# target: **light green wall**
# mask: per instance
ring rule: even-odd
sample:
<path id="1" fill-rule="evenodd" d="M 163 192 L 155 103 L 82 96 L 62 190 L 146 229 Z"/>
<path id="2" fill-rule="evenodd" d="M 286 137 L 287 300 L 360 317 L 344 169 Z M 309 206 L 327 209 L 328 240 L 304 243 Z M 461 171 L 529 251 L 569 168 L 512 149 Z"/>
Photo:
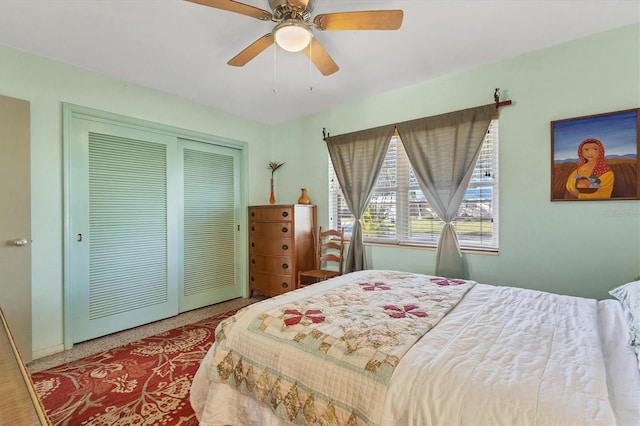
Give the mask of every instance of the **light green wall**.
<path id="1" fill-rule="evenodd" d="M 227 139 L 248 142 L 248 203 L 264 203 L 265 181 L 268 177 L 266 166 L 271 150 L 271 127 L 218 111 L 166 94 L 6 47 L 0 45 L 0 94 L 30 101 L 31 110 L 32 238 L 33 351 L 35 358 L 62 350 L 63 338 L 63 217 L 62 101 L 208 134 Z"/>
<path id="2" fill-rule="evenodd" d="M 640 26 L 635 25 L 395 91 L 276 126 L 268 126 L 198 105 L 186 100 L 16 50 L 0 46 L 0 94 L 28 100 L 31 104 L 32 140 L 32 206 L 33 344 L 35 358 L 61 349 L 63 340 L 62 270 L 63 198 L 62 177 L 61 102 L 67 102 L 249 143 L 248 203 L 265 204 L 268 200 L 268 160 L 288 162 L 276 175 L 277 203 L 295 203 L 302 187 L 307 187 L 313 202 L 318 205 L 319 224 L 327 225 L 327 151 L 321 136 L 323 126 L 334 134 L 490 103 L 495 86 L 515 103 L 501 111 L 500 132 L 500 255 L 464 255 L 470 276 L 481 282 L 519 286 L 570 294 L 603 298 L 609 288 L 640 275 L 640 201 L 549 203 L 550 150 L 549 121 L 640 106 Z M 433 273 L 435 256 L 434 251 L 376 246 L 366 248 L 371 267 Z"/>
<path id="3" fill-rule="evenodd" d="M 391 92 L 276 126 L 274 130 L 274 159 L 288 162 L 280 178 L 280 192 L 286 200 L 295 200 L 302 187 L 306 187 L 313 202 L 318 204 L 319 225 L 327 226 L 327 151 L 321 135 L 324 126 L 334 135 L 389 123 L 438 114 L 492 102 L 493 88 L 500 87 L 504 98 L 513 99 L 513 105 L 500 110 L 500 142 L 500 255 L 464 254 L 469 277 L 481 282 L 515 286 L 588 297 L 605 298 L 609 289 L 640 276 L 640 201 L 550 202 L 550 121 L 640 107 L 640 25 L 632 25 L 460 73 Z M 368 246 L 366 251 L 370 268 L 406 270 L 433 274 L 435 266 L 435 252 L 431 250 L 374 246 Z M 437 58 L 424 58 L 426 63 Z"/>

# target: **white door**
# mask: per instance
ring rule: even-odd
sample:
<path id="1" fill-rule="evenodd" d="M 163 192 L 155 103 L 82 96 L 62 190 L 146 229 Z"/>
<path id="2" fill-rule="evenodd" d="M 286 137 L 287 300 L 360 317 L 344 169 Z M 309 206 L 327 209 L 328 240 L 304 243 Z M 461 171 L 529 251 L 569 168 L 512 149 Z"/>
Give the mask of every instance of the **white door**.
<path id="1" fill-rule="evenodd" d="M 31 232 L 30 209 L 30 104 L 26 101 L 0 96 L 0 305 L 7 318 L 12 334 L 24 361 L 29 362 L 32 358 L 31 275 Z"/>

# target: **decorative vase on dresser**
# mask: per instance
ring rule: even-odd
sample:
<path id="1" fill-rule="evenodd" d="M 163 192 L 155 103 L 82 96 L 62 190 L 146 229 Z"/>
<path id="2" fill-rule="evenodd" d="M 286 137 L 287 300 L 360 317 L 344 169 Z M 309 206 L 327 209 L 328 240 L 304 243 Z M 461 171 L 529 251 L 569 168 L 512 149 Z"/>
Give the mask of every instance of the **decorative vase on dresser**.
<path id="1" fill-rule="evenodd" d="M 249 225 L 249 280 L 250 296 L 255 292 L 268 296 L 275 296 L 295 289 L 298 271 L 313 269 L 315 262 L 315 239 L 316 205 L 308 205 L 292 204 L 290 205 L 276 205 L 250 206 L 248 211 Z"/>
<path id="2" fill-rule="evenodd" d="M 311 201 L 308 195 L 307 190 L 306 188 L 301 188 L 301 194 L 298 200 L 298 204 L 302 204 L 306 205 L 311 204 Z"/>

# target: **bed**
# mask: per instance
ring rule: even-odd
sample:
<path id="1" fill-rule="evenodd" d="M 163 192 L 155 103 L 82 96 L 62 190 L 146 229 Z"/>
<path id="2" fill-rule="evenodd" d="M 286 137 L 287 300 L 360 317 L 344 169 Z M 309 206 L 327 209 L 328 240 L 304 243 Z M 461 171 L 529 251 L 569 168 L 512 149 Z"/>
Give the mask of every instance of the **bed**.
<path id="1" fill-rule="evenodd" d="M 616 298 L 602 301 L 397 271 L 368 270 L 351 273 L 250 305 L 217 326 L 215 343 L 204 358 L 191 386 L 191 403 L 201 425 L 367 424 L 376 425 L 504 424 L 640 425 L 640 393 L 639 332 L 640 281 L 617 288 Z"/>

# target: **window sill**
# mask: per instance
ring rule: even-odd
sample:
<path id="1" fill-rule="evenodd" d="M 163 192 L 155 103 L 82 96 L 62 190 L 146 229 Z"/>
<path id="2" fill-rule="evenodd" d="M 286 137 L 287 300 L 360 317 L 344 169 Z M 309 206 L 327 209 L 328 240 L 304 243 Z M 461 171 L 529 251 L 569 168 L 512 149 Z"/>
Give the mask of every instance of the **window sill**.
<path id="1" fill-rule="evenodd" d="M 437 251 L 437 248 L 434 244 L 433 246 L 413 244 L 407 244 L 380 242 L 364 242 L 365 246 L 391 247 L 404 248 L 417 250 Z M 495 249 L 465 248 L 461 248 L 462 253 L 468 254 L 487 255 L 499 255 L 499 249 Z M 345 240 L 345 242 L 349 244 L 351 240 Z"/>

